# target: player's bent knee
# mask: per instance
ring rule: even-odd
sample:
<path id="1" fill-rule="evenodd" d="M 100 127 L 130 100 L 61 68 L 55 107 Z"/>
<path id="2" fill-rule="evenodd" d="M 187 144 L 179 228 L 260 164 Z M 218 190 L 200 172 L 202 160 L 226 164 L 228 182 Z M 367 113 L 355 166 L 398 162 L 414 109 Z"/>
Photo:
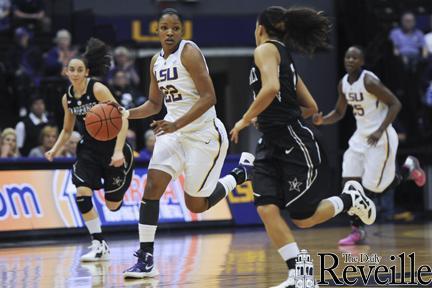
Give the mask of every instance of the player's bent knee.
<path id="1" fill-rule="evenodd" d="M 270 204 L 268 205 L 261 205 L 257 207 L 257 211 L 261 218 L 261 219 L 265 220 L 266 219 L 270 219 L 278 215 L 280 215 L 280 211 L 278 207 L 275 205 Z"/>
<path id="2" fill-rule="evenodd" d="M 123 203 L 123 201 L 116 202 L 108 201 L 106 199 L 106 205 L 109 210 L 113 212 L 118 211 L 121 207 Z"/>
<path id="3" fill-rule="evenodd" d="M 315 224 L 312 220 L 295 220 L 293 219 L 292 221 L 297 227 L 303 229 L 310 228 L 316 225 Z"/>
<path id="4" fill-rule="evenodd" d="M 187 207 L 191 212 L 196 213 L 201 213 L 207 210 L 207 206 L 204 200 L 202 197 L 203 201 L 197 202 L 185 201 Z"/>
<path id="5" fill-rule="evenodd" d="M 153 200 L 159 200 L 164 192 L 166 187 L 163 187 L 163 185 L 160 185 L 155 181 L 151 179 L 147 179 L 147 183 L 146 183 L 144 195 L 146 199 Z"/>
<path id="6" fill-rule="evenodd" d="M 93 207 L 91 196 L 76 196 L 76 201 L 79 211 L 83 214 L 85 214 L 91 211 Z"/>
<path id="7" fill-rule="evenodd" d="M 381 185 L 379 186 L 376 185 L 376 184 L 369 181 L 362 181 L 362 183 L 361 183 L 364 189 L 365 193 L 374 194 L 378 194 L 382 193 L 385 189 L 386 187 Z"/>

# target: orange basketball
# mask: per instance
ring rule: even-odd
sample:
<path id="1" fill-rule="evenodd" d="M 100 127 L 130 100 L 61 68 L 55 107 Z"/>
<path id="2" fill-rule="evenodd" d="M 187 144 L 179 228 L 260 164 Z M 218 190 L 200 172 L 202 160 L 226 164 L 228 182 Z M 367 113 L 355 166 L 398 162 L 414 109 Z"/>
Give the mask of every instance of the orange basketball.
<path id="1" fill-rule="evenodd" d="M 122 119 L 121 114 L 115 105 L 102 103 L 94 106 L 87 113 L 85 119 L 85 123 L 86 129 L 91 136 L 97 140 L 102 141 L 107 141 L 115 138 L 118 134 L 121 129 L 122 123 Z"/>

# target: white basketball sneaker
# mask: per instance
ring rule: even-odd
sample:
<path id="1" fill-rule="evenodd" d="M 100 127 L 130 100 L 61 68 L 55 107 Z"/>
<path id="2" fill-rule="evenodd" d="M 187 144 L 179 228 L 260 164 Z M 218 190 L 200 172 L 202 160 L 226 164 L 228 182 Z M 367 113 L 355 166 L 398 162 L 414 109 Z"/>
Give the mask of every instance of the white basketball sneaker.
<path id="1" fill-rule="evenodd" d="M 345 185 L 342 193 L 350 195 L 353 203 L 351 208 L 346 212 L 350 215 L 357 215 L 361 219 L 364 224 L 370 225 L 374 223 L 376 219 L 376 208 L 374 202 L 369 198 L 365 194 L 363 188 L 359 182 L 351 180 L 352 181 L 347 181 Z"/>
<path id="2" fill-rule="evenodd" d="M 105 261 L 109 260 L 110 252 L 109 248 L 107 244 L 104 239 L 102 242 L 101 242 L 97 240 L 92 240 L 92 245 L 88 247 L 90 250 L 89 252 L 81 256 L 80 260 L 83 262 L 101 261 Z"/>

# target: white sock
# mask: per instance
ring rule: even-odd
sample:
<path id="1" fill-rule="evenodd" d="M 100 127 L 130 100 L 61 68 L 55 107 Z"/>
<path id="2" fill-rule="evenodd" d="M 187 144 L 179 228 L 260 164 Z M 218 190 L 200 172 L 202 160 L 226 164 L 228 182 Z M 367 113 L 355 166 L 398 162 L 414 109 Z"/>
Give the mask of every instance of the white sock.
<path id="1" fill-rule="evenodd" d="M 97 218 L 87 221 L 85 221 L 85 224 L 90 234 L 102 233 L 101 227 L 101 223 L 99 217 L 95 217 Z"/>
<path id="2" fill-rule="evenodd" d="M 154 242 L 155 236 L 156 231 L 157 227 L 156 225 L 153 225 L 139 224 L 139 241 L 142 242 Z"/>
<path id="3" fill-rule="evenodd" d="M 279 249 L 278 250 L 279 254 L 280 254 L 284 261 L 286 261 L 290 259 L 295 258 L 297 257 L 299 253 L 299 249 L 296 242 L 291 243 L 287 244 Z"/>
<path id="4" fill-rule="evenodd" d="M 235 176 L 230 175 L 226 175 L 226 176 L 218 180 L 222 184 L 225 189 L 226 195 L 231 191 L 237 186 L 237 183 L 234 177 Z"/>
<path id="5" fill-rule="evenodd" d="M 331 202 L 334 208 L 334 216 L 335 216 L 342 212 L 344 208 L 344 206 L 343 202 L 341 198 L 337 196 L 332 196 L 332 197 L 325 199 Z"/>
<path id="6" fill-rule="evenodd" d="M 408 159 L 407 157 L 403 166 L 407 167 L 408 168 L 410 172 L 414 169 L 414 162 L 409 156 Z"/>

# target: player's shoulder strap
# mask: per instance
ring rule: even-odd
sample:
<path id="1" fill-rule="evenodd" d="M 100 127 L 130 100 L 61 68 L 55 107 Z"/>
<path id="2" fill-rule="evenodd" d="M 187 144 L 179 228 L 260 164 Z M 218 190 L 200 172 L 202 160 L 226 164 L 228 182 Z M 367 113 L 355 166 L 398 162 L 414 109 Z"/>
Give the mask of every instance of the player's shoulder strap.
<path id="1" fill-rule="evenodd" d="M 181 57 L 184 47 L 188 44 L 189 44 L 198 50 L 201 54 L 203 59 L 206 66 L 207 71 L 209 71 L 207 63 L 203 53 L 199 47 L 196 43 L 190 40 L 182 40 L 176 53 L 178 53 L 178 57 L 179 57 L 181 63 Z M 182 64 L 184 67 L 183 63 Z"/>

